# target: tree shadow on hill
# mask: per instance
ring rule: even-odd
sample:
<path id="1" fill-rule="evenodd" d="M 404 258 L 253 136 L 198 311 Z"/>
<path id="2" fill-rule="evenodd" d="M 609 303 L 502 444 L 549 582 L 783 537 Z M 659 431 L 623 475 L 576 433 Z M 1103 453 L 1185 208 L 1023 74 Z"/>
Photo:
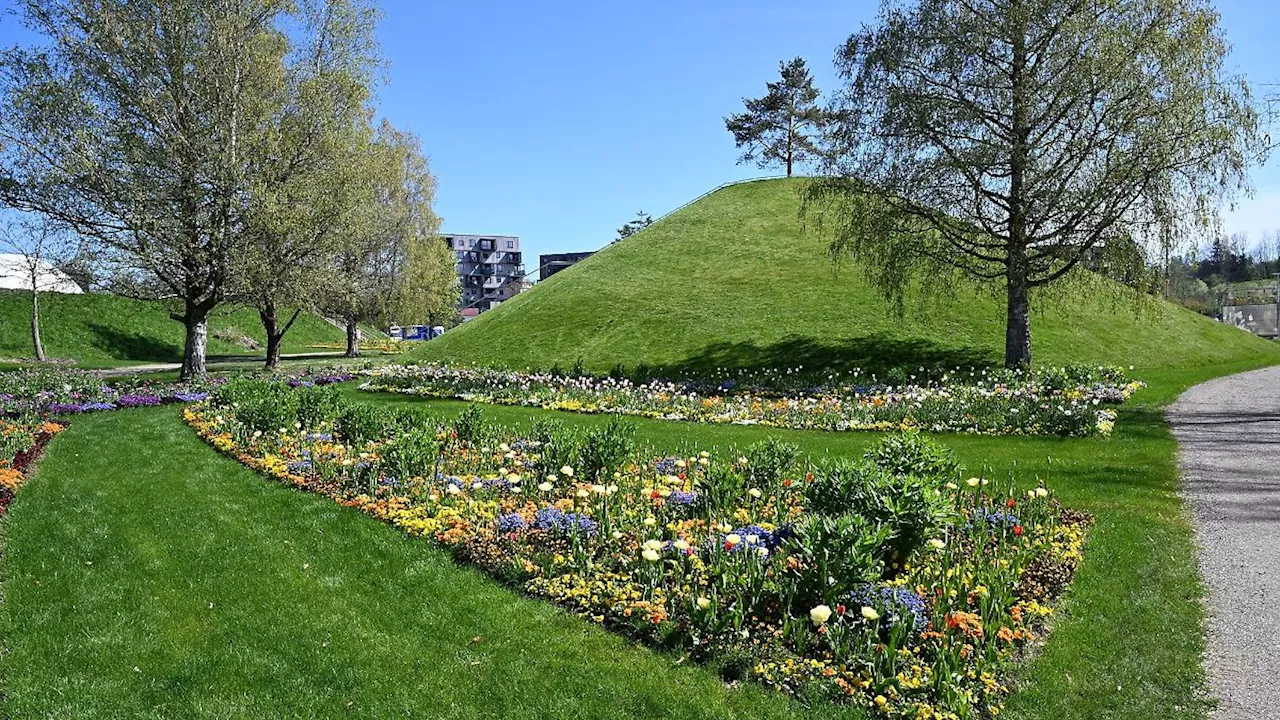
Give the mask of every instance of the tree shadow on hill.
<path id="1" fill-rule="evenodd" d="M 181 360 L 180 348 L 139 333 L 128 333 L 107 325 L 90 322 L 87 326 L 97 339 L 94 344 L 114 358 L 125 360 L 147 360 L 161 362 L 172 362 Z"/>
<path id="2" fill-rule="evenodd" d="M 660 369 L 662 374 L 672 377 L 689 377 L 706 376 L 722 369 L 751 371 L 802 367 L 805 374 L 825 372 L 849 372 L 854 370 L 881 375 L 894 372 L 913 372 L 922 367 L 929 371 L 942 371 L 956 368 L 985 367 L 998 364 L 1002 358 L 995 349 L 969 346 L 949 346 L 919 338 L 905 339 L 880 333 L 857 338 L 822 340 L 794 335 L 772 344 L 763 345 L 752 342 L 718 343 L 706 346 L 696 354 Z"/>

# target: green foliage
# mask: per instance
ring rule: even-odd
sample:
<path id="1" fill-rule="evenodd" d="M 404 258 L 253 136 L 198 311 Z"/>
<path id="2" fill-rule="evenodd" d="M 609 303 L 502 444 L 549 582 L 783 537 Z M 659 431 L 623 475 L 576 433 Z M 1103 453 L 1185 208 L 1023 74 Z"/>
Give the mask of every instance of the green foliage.
<path id="1" fill-rule="evenodd" d="M 796 57 L 792 61 L 780 63 L 780 81 L 767 83 L 768 93 L 759 99 L 745 99 L 746 112 L 725 118 L 726 129 L 733 133 L 737 148 L 745 148 L 739 162 L 757 161 L 760 168 L 779 164 L 783 166 L 788 177 L 792 175 L 794 165 L 816 158 L 820 153 L 815 141 L 827 118 L 817 103 L 819 92 L 813 85 L 813 80 L 802 58 Z"/>
<path id="2" fill-rule="evenodd" d="M 402 482 L 415 478 L 433 478 L 440 458 L 441 445 L 437 438 L 436 428 L 432 426 L 418 426 L 400 432 L 387 442 L 380 450 L 380 469 L 383 476 Z"/>
<path id="3" fill-rule="evenodd" d="M 862 584 L 879 580 L 882 568 L 883 545 L 892 537 L 892 531 L 863 516 L 850 512 L 834 516 L 818 514 L 807 515 L 793 527 L 793 532 L 786 542 L 785 548 L 801 560 L 799 567 L 790 570 L 797 582 L 795 600 L 803 607 L 821 603 L 834 605 L 838 599 Z"/>
<path id="4" fill-rule="evenodd" d="M 807 199 L 828 213 L 832 255 L 852 255 L 886 296 L 899 299 L 915 285 L 962 273 L 1007 295 L 1005 362 L 1009 367 L 1030 365 L 1029 289 L 1056 283 L 1081 264 L 1143 288 L 1153 279 L 1149 267 L 1181 243 L 1211 228 L 1220 203 L 1247 183 L 1248 169 L 1265 145 L 1248 84 L 1228 70 L 1229 45 L 1209 0 L 1149 0 L 1133 3 L 1065 3 L 1054 0 L 995 0 L 978 4 L 933 0 L 883 0 L 877 21 L 852 34 L 836 53 L 842 86 L 834 104 L 828 174 L 808 188 Z"/>
<path id="5" fill-rule="evenodd" d="M 576 467 L 578 463 L 579 435 L 577 429 L 559 420 L 548 417 L 537 417 L 531 424 L 529 436 L 532 441 L 538 443 L 537 451 L 539 455 L 534 467 L 538 478 L 557 476 L 563 467 Z"/>
<path id="6" fill-rule="evenodd" d="M 453 426 L 457 438 L 460 442 L 477 445 L 488 435 L 489 430 L 485 421 L 484 414 L 480 407 L 475 405 L 469 405 L 456 416 Z"/>
<path id="7" fill-rule="evenodd" d="M 330 386 L 316 386 L 298 389 L 296 393 L 297 421 L 301 423 L 304 428 L 314 429 L 334 421 L 340 413 L 343 402 L 342 397 L 338 390 Z"/>
<path id="8" fill-rule="evenodd" d="M 922 478 L 929 478 L 940 483 L 954 478 L 959 470 L 959 466 L 950 448 L 932 438 L 917 431 L 888 434 L 867 450 L 863 458 L 897 476 L 911 475 Z"/>
<path id="9" fill-rule="evenodd" d="M 614 416 L 605 426 L 592 428 L 583 434 L 579 451 L 579 459 L 585 477 L 603 481 L 627 459 L 636 446 L 635 437 L 637 425 Z"/>
<path id="10" fill-rule="evenodd" d="M 368 405 L 345 403 L 335 421 L 335 430 L 345 441 L 355 446 L 362 446 L 369 442 L 381 440 L 393 434 L 396 428 L 396 414 L 388 408 Z"/>
<path id="11" fill-rule="evenodd" d="M 813 480 L 805 488 L 806 505 L 812 512 L 829 517 L 836 517 L 848 513 L 854 514 L 887 531 L 892 540 L 884 549 L 883 560 L 901 564 L 935 531 L 953 516 L 953 511 L 940 492 L 946 480 L 943 476 L 900 474 L 870 462 L 837 461 L 820 465 L 813 470 Z"/>
<path id="12" fill-rule="evenodd" d="M 800 448 L 773 435 L 748 447 L 745 456 L 747 460 L 746 476 L 753 486 L 767 492 L 777 487 L 787 475 L 796 466 L 800 453 Z"/>

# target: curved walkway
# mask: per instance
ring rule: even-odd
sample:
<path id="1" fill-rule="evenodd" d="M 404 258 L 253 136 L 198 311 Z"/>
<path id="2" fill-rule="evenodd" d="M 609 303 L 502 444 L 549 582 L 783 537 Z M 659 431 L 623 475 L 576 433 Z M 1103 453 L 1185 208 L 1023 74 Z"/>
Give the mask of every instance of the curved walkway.
<path id="1" fill-rule="evenodd" d="M 1179 446 L 1179 462 L 1185 481 L 1184 492 L 1191 505 L 1199 552 L 1199 565 L 1208 588 L 1208 641 L 1206 667 L 1210 684 L 1220 703 L 1213 720 L 1280 718 L 1280 368 L 1270 368 L 1221 378 L 1191 388 L 1169 409 L 1169 419 Z"/>

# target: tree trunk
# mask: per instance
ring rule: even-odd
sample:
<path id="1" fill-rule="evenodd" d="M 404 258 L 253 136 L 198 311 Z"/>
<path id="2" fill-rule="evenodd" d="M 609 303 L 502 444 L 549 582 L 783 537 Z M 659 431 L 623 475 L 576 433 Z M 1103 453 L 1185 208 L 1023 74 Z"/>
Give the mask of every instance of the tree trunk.
<path id="1" fill-rule="evenodd" d="M 359 331 L 357 323 L 351 320 L 347 320 L 346 324 L 347 346 L 345 357 L 360 357 L 359 338 Z"/>
<path id="2" fill-rule="evenodd" d="M 184 315 L 170 315 L 184 324 L 185 336 L 182 365 L 179 377 L 180 381 L 206 377 L 207 373 L 207 360 L 206 356 L 207 340 L 207 320 L 208 308 L 195 303 L 187 302 Z"/>
<path id="3" fill-rule="evenodd" d="M 1008 284 L 1005 357 L 1005 366 L 1010 369 L 1027 368 L 1031 365 L 1031 341 L 1029 307 L 1029 289 L 1025 269 L 1020 266 L 1017 270 L 1011 265 L 1007 277 Z"/>
<path id="4" fill-rule="evenodd" d="M 269 301 L 263 303 L 259 308 L 259 313 L 264 329 L 267 343 L 266 352 L 266 368 L 270 370 L 278 369 L 280 365 L 282 340 L 284 336 L 292 326 L 301 313 L 301 308 L 296 309 L 288 321 L 281 327 L 278 323 L 278 313 L 275 303 Z"/>
<path id="5" fill-rule="evenodd" d="M 35 355 L 38 362 L 45 362 L 47 358 L 41 341 L 39 327 L 40 320 L 39 313 L 39 306 L 38 291 L 33 290 L 33 300 L 31 322 L 31 332 Z"/>
<path id="6" fill-rule="evenodd" d="M 265 368 L 269 370 L 278 369 L 280 362 L 280 349 L 282 333 L 278 331 L 277 313 L 274 303 L 264 303 L 259 309 L 260 319 L 264 327 L 266 342 L 266 351 Z"/>
<path id="7" fill-rule="evenodd" d="M 1025 174 L 1029 164 L 1028 142 L 1030 134 L 1028 123 L 1029 102 L 1025 79 L 1028 56 L 1025 40 L 1025 28 L 1020 28 L 1015 32 L 1011 64 L 1011 116 L 1012 144 L 1009 163 L 1010 175 L 1008 228 L 1009 232 L 1006 248 L 1007 309 L 1005 362 L 1006 368 L 1029 368 L 1031 361 L 1031 346 L 1029 308 L 1030 270 L 1026 251 L 1030 244 L 1026 214 L 1027 202 L 1024 186 Z"/>
<path id="8" fill-rule="evenodd" d="M 786 175 L 788 178 L 792 176 L 793 167 L 793 160 L 790 154 L 789 154 L 786 161 Z"/>

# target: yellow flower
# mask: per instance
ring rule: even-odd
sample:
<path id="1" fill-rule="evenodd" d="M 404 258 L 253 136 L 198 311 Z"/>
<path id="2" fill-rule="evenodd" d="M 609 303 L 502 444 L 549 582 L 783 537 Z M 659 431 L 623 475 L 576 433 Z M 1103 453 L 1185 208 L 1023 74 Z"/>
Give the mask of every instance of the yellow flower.
<path id="1" fill-rule="evenodd" d="M 820 626 L 826 623 L 829 619 L 832 613 L 832 609 L 824 603 L 811 609 L 809 613 L 811 620 L 815 626 Z"/>
<path id="2" fill-rule="evenodd" d="M 946 543 L 940 539 L 935 538 L 928 541 L 928 545 L 932 548 L 941 550 L 940 549 L 944 548 Z"/>
<path id="3" fill-rule="evenodd" d="M 573 468 L 567 465 L 561 468 L 560 471 L 564 476 L 572 477 L 574 473 Z"/>
<path id="4" fill-rule="evenodd" d="M 552 491 L 553 487 L 552 483 L 548 482 L 544 482 L 538 485 L 538 489 L 543 492 L 547 492 Z"/>
<path id="5" fill-rule="evenodd" d="M 711 599 L 704 597 L 700 597 L 696 599 L 696 604 L 699 609 L 704 610 L 708 609 L 711 604 Z"/>
<path id="6" fill-rule="evenodd" d="M 876 610 L 868 606 L 862 606 L 860 613 L 862 617 L 869 621 L 879 620 L 880 616 Z"/>
<path id="7" fill-rule="evenodd" d="M 642 552 L 642 557 L 649 562 L 658 562 L 661 558 L 660 553 L 652 549 L 647 549 Z"/>
<path id="8" fill-rule="evenodd" d="M 981 483 L 981 479 L 974 477 L 967 479 L 966 484 L 970 487 L 976 487 Z"/>

